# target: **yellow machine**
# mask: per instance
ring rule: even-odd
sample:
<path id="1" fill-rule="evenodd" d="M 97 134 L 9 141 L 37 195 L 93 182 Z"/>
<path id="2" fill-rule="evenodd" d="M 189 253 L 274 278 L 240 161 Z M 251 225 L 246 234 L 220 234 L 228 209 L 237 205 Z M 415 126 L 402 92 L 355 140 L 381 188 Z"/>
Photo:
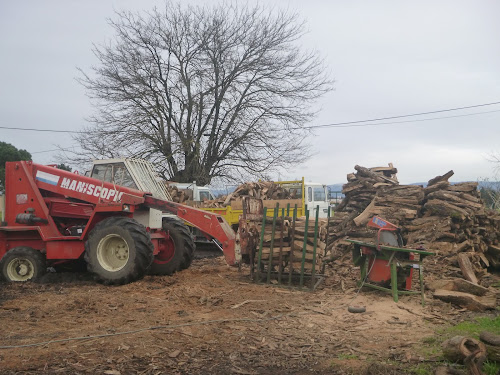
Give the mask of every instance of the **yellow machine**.
<path id="1" fill-rule="evenodd" d="M 297 217 L 304 216 L 306 207 L 310 212 L 311 218 L 316 216 L 316 210 L 319 206 L 319 217 L 327 217 L 329 203 L 328 196 L 327 186 L 320 183 L 306 182 L 303 177 L 301 180 L 289 181 L 278 181 L 273 183 L 278 184 L 292 192 L 295 191 L 295 195 L 301 198 L 295 199 L 267 200 L 263 200 L 263 206 L 267 208 L 267 216 L 273 217 L 276 203 L 279 203 L 279 210 L 284 208 L 286 212 L 288 205 L 291 213 L 297 204 Z M 231 226 L 238 226 L 240 216 L 243 212 L 241 199 L 233 202 L 230 206 L 219 208 L 201 208 L 203 210 L 222 215 Z M 277 216 L 282 216 L 279 212 Z"/>

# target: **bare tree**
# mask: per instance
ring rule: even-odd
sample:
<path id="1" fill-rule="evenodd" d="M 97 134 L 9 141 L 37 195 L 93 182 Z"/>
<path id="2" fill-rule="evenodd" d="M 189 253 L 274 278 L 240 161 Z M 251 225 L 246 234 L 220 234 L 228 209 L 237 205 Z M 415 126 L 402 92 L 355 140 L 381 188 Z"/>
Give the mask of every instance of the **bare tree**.
<path id="1" fill-rule="evenodd" d="M 116 33 L 116 40 L 93 48 L 99 63 L 89 74 L 82 72 L 81 80 L 97 110 L 88 129 L 75 137 L 84 151 L 79 158 L 98 157 L 133 156 L 146 158 L 155 163 L 166 178 L 182 182 L 196 181 L 205 185 L 214 177 L 238 179 L 245 173 L 263 177 L 269 171 L 304 161 L 308 156 L 308 145 L 303 141 L 309 132 L 303 127 L 316 113 L 311 108 L 315 99 L 332 89 L 332 83 L 317 52 L 301 51 L 298 41 L 304 34 L 304 22 L 296 15 L 259 6 L 252 7 L 226 3 L 214 7 L 184 6 L 167 2 L 163 10 L 156 9 L 146 14 L 118 13 L 116 20 L 110 22 Z"/>
<path id="2" fill-rule="evenodd" d="M 500 208 L 500 182 L 498 182 L 498 175 L 496 175 L 493 181 L 487 178 L 484 178 L 479 181 L 480 185 L 480 194 L 485 206 L 490 209 L 499 210 Z"/>

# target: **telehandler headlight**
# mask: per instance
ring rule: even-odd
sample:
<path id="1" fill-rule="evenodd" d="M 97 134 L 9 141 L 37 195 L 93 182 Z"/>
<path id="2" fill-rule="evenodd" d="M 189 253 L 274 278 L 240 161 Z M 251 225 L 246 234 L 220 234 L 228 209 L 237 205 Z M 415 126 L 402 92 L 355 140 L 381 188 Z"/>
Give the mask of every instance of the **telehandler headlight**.
<path id="1" fill-rule="evenodd" d="M 123 205 L 123 211 L 126 212 L 130 212 L 130 208 L 129 205 Z"/>

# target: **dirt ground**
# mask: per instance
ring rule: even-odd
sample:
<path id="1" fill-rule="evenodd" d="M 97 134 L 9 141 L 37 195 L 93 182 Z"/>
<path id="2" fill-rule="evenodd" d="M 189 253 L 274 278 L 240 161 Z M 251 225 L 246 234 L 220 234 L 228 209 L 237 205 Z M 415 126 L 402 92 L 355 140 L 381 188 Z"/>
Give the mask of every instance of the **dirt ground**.
<path id="1" fill-rule="evenodd" d="M 361 291 L 357 296 L 356 279 L 359 271 L 351 267 L 329 268 L 324 283 L 314 292 L 288 289 L 274 285 L 255 284 L 250 281 L 248 268 L 239 270 L 226 266 L 222 257 L 195 260 L 191 268 L 170 277 L 147 277 L 140 281 L 122 286 L 108 286 L 97 284 L 86 274 L 51 274 L 44 283 L 0 284 L 0 373 L 96 373 L 114 375 L 134 373 L 147 374 L 303 374 L 315 373 L 336 374 L 396 374 L 423 361 L 432 362 L 432 358 L 422 356 L 423 338 L 432 336 L 435 329 L 462 319 L 468 313 L 428 297 L 426 307 L 421 306 L 419 296 L 403 296 L 398 304 L 393 302 L 391 296 L 377 291 Z M 364 305 L 367 311 L 361 315 L 347 312 L 347 305 Z"/>

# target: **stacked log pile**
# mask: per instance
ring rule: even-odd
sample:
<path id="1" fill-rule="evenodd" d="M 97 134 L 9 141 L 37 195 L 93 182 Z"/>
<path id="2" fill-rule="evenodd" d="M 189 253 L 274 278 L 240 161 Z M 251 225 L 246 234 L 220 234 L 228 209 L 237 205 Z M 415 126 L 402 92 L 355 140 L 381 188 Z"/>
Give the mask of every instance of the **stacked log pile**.
<path id="1" fill-rule="evenodd" d="M 399 185 L 395 176 L 397 170 L 390 165 L 389 168 L 367 168 L 356 166 L 356 173 L 347 175 L 348 182 L 344 186 L 345 199 L 338 207 L 330 221 L 328 252 L 332 251 L 331 258 L 336 259 L 342 256 L 350 249 L 350 244 L 344 240 L 350 238 L 373 243 L 377 230 L 367 228 L 366 224 L 375 214 L 401 227 L 404 240 L 408 247 L 422 246 L 437 253 L 434 261 L 436 274 L 443 271 L 451 276 L 464 276 L 467 280 L 474 279 L 474 274 L 479 280 L 487 273 L 485 268 L 491 265 L 500 267 L 500 214 L 485 210 L 475 182 L 460 183 L 453 185 L 447 181 L 453 174 L 453 170 L 430 180 L 426 188 L 413 185 Z"/>
<path id="2" fill-rule="evenodd" d="M 213 200 L 206 200 L 197 204 L 198 207 L 205 208 L 222 208 L 226 207 L 225 202 L 226 197 L 224 196 L 219 199 Z"/>
<path id="3" fill-rule="evenodd" d="M 315 221 L 309 221 L 307 233 L 307 238 L 305 235 L 305 217 L 296 219 L 295 228 L 291 225 L 291 218 L 285 218 L 283 225 L 283 236 L 281 233 L 281 218 L 277 218 L 273 244 L 272 266 L 281 264 L 284 267 L 290 264 L 295 272 L 300 272 L 302 263 L 304 242 L 304 238 L 306 238 L 306 246 L 304 266 L 304 270 L 311 271 L 312 267 L 314 255 L 314 249 Z M 318 231 L 316 243 L 316 270 L 319 271 L 325 251 L 326 245 L 326 220 L 318 220 Z M 266 226 L 264 233 L 261 261 L 264 265 L 268 265 L 271 251 L 272 229 L 272 222 L 268 222 Z M 260 238 L 261 232 L 261 226 L 256 226 Z M 255 257 L 256 263 L 259 257 Z"/>
<path id="4" fill-rule="evenodd" d="M 302 265 L 302 260 L 304 257 L 304 269 L 309 271 L 312 270 L 314 255 L 314 249 L 315 227 L 316 225 L 315 220 L 309 221 L 306 235 L 306 223 L 305 216 L 301 218 L 297 218 L 293 235 L 293 253 L 292 255 L 291 264 L 294 270 L 300 270 Z M 326 247 L 326 220 L 319 219 L 317 225 L 318 231 L 316 237 L 316 258 L 315 256 L 316 271 L 318 272 L 322 263 Z M 304 254 L 304 238 L 306 243 L 306 248 Z"/>
<path id="5" fill-rule="evenodd" d="M 396 177 L 397 170 L 390 163 L 388 167 L 365 168 L 357 165 L 355 167 L 357 173 L 352 173 L 347 175 L 348 183 L 343 186 L 342 192 L 346 197 L 339 205 L 336 211 L 343 212 L 355 212 L 360 213 L 368 206 L 374 197 L 378 188 L 385 186 L 392 186 L 400 184 Z"/>
<path id="6" fill-rule="evenodd" d="M 192 196 L 192 191 L 183 189 L 179 189 L 175 186 L 167 184 L 167 190 L 170 194 L 174 202 L 183 204 L 187 204 L 188 201 L 192 201 L 193 197 Z"/>
<path id="7" fill-rule="evenodd" d="M 201 203 L 201 206 L 207 208 L 221 208 L 232 204 L 233 200 L 239 200 L 243 196 L 247 195 L 253 197 L 265 200 L 297 199 L 299 199 L 301 193 L 294 190 L 291 191 L 271 181 L 260 181 L 258 182 L 250 182 L 244 183 L 238 186 L 235 191 L 220 199 L 206 201 Z"/>
<path id="8" fill-rule="evenodd" d="M 289 258 L 291 250 L 289 223 L 290 223 L 290 218 L 285 217 L 284 219 L 280 218 L 276 218 L 276 223 L 274 235 L 274 242 L 272 232 L 273 225 L 272 220 L 267 222 L 265 226 L 262 251 L 261 260 L 264 264 L 268 265 L 271 253 L 271 243 L 273 244 L 272 265 L 279 265 L 281 256 L 281 264 L 285 265 Z M 257 232 L 259 236 L 259 241 L 256 242 L 260 245 L 260 237 L 262 234 L 262 225 L 257 225 Z M 255 260 L 257 263 L 258 259 L 256 256 Z M 282 222 L 283 224 L 283 234 L 282 231 Z"/>
<path id="9" fill-rule="evenodd" d="M 387 167 L 381 167 L 367 168 L 356 165 L 355 168 L 356 172 L 347 175 L 348 182 L 343 187 L 342 193 L 346 196 L 336 209 L 334 215 L 330 218 L 329 227 L 329 245 L 327 251 L 332 253 L 329 255 L 335 258 L 340 256 L 350 248 L 350 243 L 345 240 L 347 237 L 361 241 L 373 241 L 374 237 L 374 231 L 364 225 L 371 217 L 369 212 L 378 212 L 378 215 L 383 216 L 386 210 L 397 211 L 391 209 L 389 202 L 388 195 L 381 192 L 383 188 L 389 189 L 399 187 L 399 183 L 396 176 L 398 170 L 391 164 Z M 379 194 L 378 203 L 374 201 L 377 194 Z"/>

